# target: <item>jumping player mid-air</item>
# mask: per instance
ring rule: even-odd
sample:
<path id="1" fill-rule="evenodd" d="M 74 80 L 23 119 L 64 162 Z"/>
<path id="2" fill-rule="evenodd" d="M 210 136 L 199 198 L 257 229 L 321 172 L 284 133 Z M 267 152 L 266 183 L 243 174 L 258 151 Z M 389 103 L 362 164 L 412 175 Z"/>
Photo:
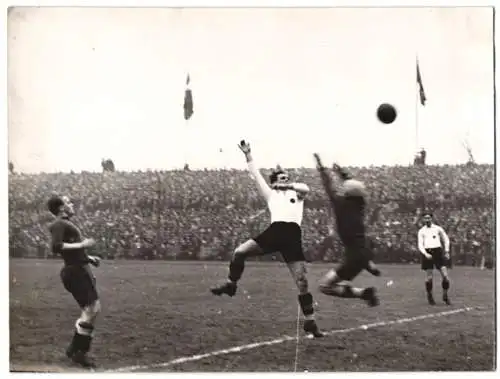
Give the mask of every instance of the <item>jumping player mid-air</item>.
<path id="1" fill-rule="evenodd" d="M 52 249 L 54 253 L 62 256 L 64 264 L 60 272 L 60 276 L 65 289 L 70 292 L 82 310 L 80 318 L 76 321 L 75 330 L 71 344 L 66 351 L 66 355 L 75 363 L 87 368 L 95 367 L 95 365 L 87 356 L 91 343 L 95 320 L 100 308 L 100 302 L 96 287 L 95 278 L 91 271 L 89 264 L 99 267 L 100 261 L 98 257 L 90 256 L 84 251 L 96 243 L 93 239 L 83 239 L 79 229 L 70 219 L 75 214 L 73 205 L 67 196 L 61 197 L 54 195 L 48 201 L 48 209 L 56 218 L 49 228 L 52 239 Z"/>
<path id="2" fill-rule="evenodd" d="M 337 233 L 345 248 L 344 262 L 336 270 L 332 269 L 320 280 L 320 291 L 326 295 L 347 298 L 358 298 L 364 300 L 371 306 L 379 305 L 379 301 L 374 287 L 362 288 L 357 288 L 348 283 L 365 270 L 376 276 L 380 276 L 380 272 L 373 262 L 373 254 L 367 243 L 364 220 L 366 203 L 366 192 L 363 183 L 353 179 L 341 168 L 335 164 L 332 168 L 340 178 L 342 182 L 337 191 L 334 187 L 332 181 L 318 154 L 314 154 L 318 170 L 319 170 L 323 185 L 331 203 L 336 219 Z"/>
<path id="3" fill-rule="evenodd" d="M 309 191 L 308 186 L 302 183 L 290 183 L 288 174 L 282 170 L 275 171 L 270 176 L 270 187 L 256 167 L 252 158 L 250 146 L 247 142 L 241 141 L 239 147 L 245 155 L 250 173 L 256 182 L 259 191 L 266 201 L 271 215 L 271 223 L 269 227 L 256 237 L 248 240 L 237 247 L 233 253 L 229 267 L 229 280 L 225 283 L 210 290 L 215 295 L 226 294 L 233 297 L 237 289 L 237 283 L 240 279 L 244 270 L 246 258 L 277 252 L 281 253 L 299 290 L 298 300 L 305 319 L 303 327 L 305 332 L 316 337 L 322 337 L 323 333 L 319 330 L 314 317 L 313 296 L 309 291 L 306 273 L 306 260 L 302 247 L 302 235 L 301 224 L 303 216 L 304 198 Z"/>
<path id="4" fill-rule="evenodd" d="M 443 228 L 433 223 L 433 216 L 429 211 L 423 214 L 424 226 L 418 230 L 418 248 L 422 255 L 422 270 L 426 271 L 426 278 L 425 285 L 427 294 L 427 298 L 430 305 L 435 305 L 435 302 L 432 291 L 433 287 L 433 271 L 434 267 L 440 272 L 442 279 L 443 300 L 447 305 L 451 304 L 448 295 L 448 291 L 450 287 L 450 283 L 448 275 L 447 266 L 450 260 L 449 250 L 450 248 L 450 241 L 446 233 Z"/>

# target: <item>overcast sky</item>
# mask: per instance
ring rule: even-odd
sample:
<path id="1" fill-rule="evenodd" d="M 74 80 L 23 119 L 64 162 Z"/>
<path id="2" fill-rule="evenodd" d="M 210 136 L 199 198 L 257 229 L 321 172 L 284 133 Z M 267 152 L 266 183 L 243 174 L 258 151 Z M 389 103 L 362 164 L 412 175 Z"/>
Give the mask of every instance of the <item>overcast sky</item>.
<path id="1" fill-rule="evenodd" d="M 491 8 L 395 9 L 252 9 L 248 10 L 190 9 L 18 8 L 11 12 L 8 19 L 9 119 L 9 155 L 19 171 L 100 170 L 100 158 L 112 157 L 118 169 L 128 170 L 181 167 L 186 159 L 194 167 L 244 166 L 244 160 L 236 145 L 241 138 L 251 141 L 256 159 L 261 166 L 312 166 L 312 152 L 320 152 L 326 160 L 335 160 L 344 165 L 409 164 L 416 148 L 426 147 L 429 163 L 462 163 L 468 158 L 461 141 L 468 139 L 478 162 L 494 162 L 492 12 Z M 191 120 L 184 122 L 182 106 L 186 75 L 190 72 L 195 111 Z M 393 103 L 398 111 L 397 121 L 390 125 L 382 125 L 375 117 L 376 107 L 383 102 Z M 417 102 L 415 63 L 417 53 L 428 101 L 425 108 Z"/>

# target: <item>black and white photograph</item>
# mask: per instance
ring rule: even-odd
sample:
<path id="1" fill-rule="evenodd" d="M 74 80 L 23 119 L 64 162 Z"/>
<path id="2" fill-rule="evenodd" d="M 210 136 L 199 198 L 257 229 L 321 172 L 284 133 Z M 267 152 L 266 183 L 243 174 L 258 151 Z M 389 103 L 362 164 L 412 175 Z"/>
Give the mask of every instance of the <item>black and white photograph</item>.
<path id="1" fill-rule="evenodd" d="M 8 368 L 10 372 L 87 373 L 201 373 L 226 372 L 307 373 L 479 371 L 497 371 L 496 295 L 495 14 L 494 6 L 448 7 L 305 7 L 299 7 L 156 7 L 10 6 L 6 11 L 6 159 L 5 165 L 8 254 Z"/>

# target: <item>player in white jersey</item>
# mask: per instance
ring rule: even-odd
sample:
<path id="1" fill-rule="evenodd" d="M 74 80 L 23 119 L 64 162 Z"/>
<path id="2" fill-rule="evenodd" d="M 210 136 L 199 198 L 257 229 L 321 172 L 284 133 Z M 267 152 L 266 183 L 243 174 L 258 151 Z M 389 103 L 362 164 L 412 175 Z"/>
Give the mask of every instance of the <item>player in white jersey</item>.
<path id="1" fill-rule="evenodd" d="M 433 223 L 433 218 L 432 213 L 428 212 L 423 214 L 424 226 L 418 230 L 418 248 L 422 255 L 422 270 L 426 271 L 426 280 L 425 285 L 429 304 L 435 305 L 435 302 L 432 291 L 433 287 L 433 269 L 435 268 L 440 271 L 442 279 L 443 301 L 450 306 L 448 291 L 450 287 L 450 283 L 447 269 L 450 259 L 449 251 L 450 247 L 450 242 L 448 237 L 443 228 Z"/>
<path id="2" fill-rule="evenodd" d="M 221 285 L 211 289 L 212 294 L 219 296 L 223 294 L 234 296 L 237 289 L 237 283 L 240 279 L 244 270 L 246 258 L 277 252 L 281 253 L 294 279 L 299 291 L 298 300 L 305 318 L 304 331 L 316 337 L 323 336 L 314 320 L 314 303 L 312 295 L 309 291 L 306 273 L 306 261 L 302 247 L 302 234 L 301 225 L 302 221 L 305 195 L 309 192 L 309 187 L 302 183 L 290 183 L 288 174 L 282 170 L 274 171 L 270 177 L 270 187 L 256 167 L 252 158 L 250 145 L 243 140 L 239 146 L 246 158 L 249 170 L 257 185 L 259 191 L 266 201 L 271 215 L 271 223 L 269 227 L 256 237 L 248 240 L 237 247 L 233 253 L 230 263 L 228 281 Z"/>

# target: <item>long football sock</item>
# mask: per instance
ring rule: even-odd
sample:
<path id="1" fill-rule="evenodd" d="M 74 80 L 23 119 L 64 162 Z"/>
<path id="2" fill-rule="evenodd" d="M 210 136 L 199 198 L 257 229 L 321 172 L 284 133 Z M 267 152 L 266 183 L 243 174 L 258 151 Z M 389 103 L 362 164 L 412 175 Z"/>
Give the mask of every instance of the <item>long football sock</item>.
<path id="1" fill-rule="evenodd" d="M 334 296 L 344 298 L 360 298 L 363 293 L 364 289 L 353 287 L 348 284 L 333 284 L 335 285 L 321 287 L 321 292 L 325 294 L 330 296 Z"/>
<path id="2" fill-rule="evenodd" d="M 74 335 L 72 344 L 75 351 L 79 351 L 83 353 L 87 353 L 90 349 L 90 347 L 92 340 L 92 333 L 94 329 L 93 325 L 87 322 L 78 320 L 76 326 L 76 330 Z"/>
<path id="3" fill-rule="evenodd" d="M 450 287 L 450 282 L 447 278 L 443 278 L 442 283 L 443 294 L 444 292 L 446 295 Z"/>
<path id="4" fill-rule="evenodd" d="M 425 285 L 427 294 L 430 295 L 432 295 L 433 286 L 433 282 L 432 279 L 430 280 L 426 280 Z"/>
<path id="5" fill-rule="evenodd" d="M 314 313 L 313 298 L 312 294 L 308 292 L 308 293 L 298 295 L 298 300 L 303 314 L 306 320 L 310 320 L 314 319 Z"/>
<path id="6" fill-rule="evenodd" d="M 233 260 L 230 262 L 229 269 L 229 280 L 234 283 L 238 282 L 240 279 L 244 270 L 245 265 L 244 260 Z"/>

